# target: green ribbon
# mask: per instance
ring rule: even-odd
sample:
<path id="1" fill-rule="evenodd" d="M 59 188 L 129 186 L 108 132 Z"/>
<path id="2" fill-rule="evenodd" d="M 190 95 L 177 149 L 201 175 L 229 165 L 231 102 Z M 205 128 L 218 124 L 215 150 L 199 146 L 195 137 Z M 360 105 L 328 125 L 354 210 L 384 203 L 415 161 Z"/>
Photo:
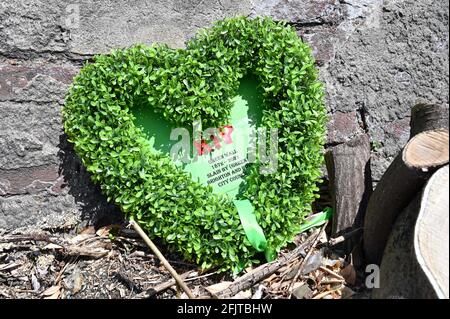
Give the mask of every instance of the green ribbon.
<path id="1" fill-rule="evenodd" d="M 261 227 L 258 223 L 255 216 L 254 212 L 254 208 L 249 200 L 232 200 L 238 212 L 245 233 L 247 238 L 251 244 L 256 250 L 260 252 L 264 252 L 266 258 L 268 262 L 273 261 L 276 255 L 276 251 L 267 246 L 267 241 L 265 237 L 264 233 Z"/>
<path id="2" fill-rule="evenodd" d="M 315 214 L 309 218 L 307 220 L 300 228 L 299 234 L 313 227 L 315 227 L 323 225 L 327 220 L 331 219 L 332 215 L 332 208 L 328 207 L 325 207 L 323 211 L 316 214 Z"/>
<path id="3" fill-rule="evenodd" d="M 240 220 L 247 238 L 253 247 L 260 252 L 264 252 L 267 261 L 270 262 L 276 258 L 276 250 L 268 246 L 263 230 L 257 221 L 254 212 L 254 208 L 249 200 L 232 200 L 238 212 Z M 326 207 L 324 211 L 313 215 L 302 225 L 299 232 L 301 233 L 313 227 L 316 227 L 322 225 L 332 217 L 332 210 L 330 207 Z"/>

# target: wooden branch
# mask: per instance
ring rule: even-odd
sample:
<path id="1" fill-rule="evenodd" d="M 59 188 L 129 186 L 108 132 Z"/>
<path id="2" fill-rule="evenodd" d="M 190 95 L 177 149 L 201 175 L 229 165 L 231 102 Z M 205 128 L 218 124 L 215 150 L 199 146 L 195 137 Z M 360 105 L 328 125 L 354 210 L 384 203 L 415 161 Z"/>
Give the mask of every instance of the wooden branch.
<path id="1" fill-rule="evenodd" d="M 101 247 L 97 247 L 89 245 L 71 244 L 52 238 L 46 234 L 34 233 L 36 234 L 17 235 L 13 235 L 2 237 L 0 237 L 0 243 L 12 242 L 31 241 L 37 241 L 46 242 L 54 245 L 53 249 L 57 250 L 61 253 L 70 256 L 80 256 L 94 258 L 101 258 L 107 255 L 109 251 Z"/>
<path id="2" fill-rule="evenodd" d="M 363 229 L 361 228 L 357 228 L 341 235 L 341 236 L 330 238 L 329 243 L 330 246 L 334 246 L 347 240 L 352 238 L 356 236 L 359 237 L 362 233 Z"/>
<path id="3" fill-rule="evenodd" d="M 410 124 L 411 128 L 410 133 L 410 138 L 422 132 L 427 131 L 441 129 L 448 129 L 449 125 L 449 109 L 448 105 L 441 104 L 419 103 L 414 106 L 411 111 L 411 120 Z"/>
<path id="4" fill-rule="evenodd" d="M 337 235 L 355 228 L 362 227 L 363 219 L 369 198 L 372 192 L 372 183 L 370 169 L 370 159 L 371 151 L 369 138 L 367 134 L 362 134 L 348 142 L 335 146 L 328 150 L 325 156 L 330 183 L 332 196 L 333 215 L 332 224 L 332 236 Z"/>
<path id="5" fill-rule="evenodd" d="M 424 188 L 398 217 L 388 240 L 381 264 L 379 287 L 373 290 L 372 297 L 385 299 L 390 298 L 414 299 L 435 298 L 449 298 L 449 265 L 448 261 L 449 255 L 449 220 L 448 215 L 449 199 L 448 195 L 449 189 L 449 169 L 448 165 L 435 172 Z"/>
<path id="6" fill-rule="evenodd" d="M 167 260 L 142 229 L 135 221 L 129 221 L 132 226 L 145 242 L 173 277 L 179 285 L 184 291 L 190 299 L 195 299 L 195 297 L 183 280 L 173 268 Z"/>
<path id="7" fill-rule="evenodd" d="M 407 206 L 420 190 L 428 179 L 439 167 L 448 163 L 449 157 L 449 137 L 448 128 L 421 131 L 430 127 L 436 127 L 431 124 L 431 118 L 424 115 L 429 114 L 436 114 L 428 110 L 420 116 L 416 115 L 412 123 L 411 131 L 415 133 L 400 153 L 396 157 L 380 180 L 369 201 L 365 217 L 363 240 L 365 256 L 367 263 L 380 264 L 385 246 L 395 220 L 402 210 Z M 445 121 L 438 121 L 442 126 Z M 416 114 L 420 113 L 417 106 Z M 424 125 L 421 121 L 428 122 Z"/>
<path id="8" fill-rule="evenodd" d="M 23 241 L 41 241 L 56 244 L 58 244 L 56 240 L 57 239 L 51 238 L 46 234 L 34 233 L 33 234 L 19 235 L 11 235 L 3 237 L 0 237 L 0 243 L 18 242 Z"/>
<path id="9" fill-rule="evenodd" d="M 63 245 L 62 250 L 66 255 L 71 256 L 81 256 L 93 258 L 97 259 L 106 256 L 108 253 L 110 251 L 100 247 L 96 247 L 69 245 L 71 246 L 64 246 Z"/>
<path id="10" fill-rule="evenodd" d="M 246 289 L 250 288 L 257 283 L 268 277 L 274 273 L 279 269 L 300 256 L 305 256 L 305 252 L 304 250 L 315 237 L 316 233 L 313 233 L 305 242 L 298 246 L 294 249 L 283 256 L 272 262 L 264 264 L 258 267 L 238 278 L 228 287 L 220 292 L 216 293 L 214 297 L 220 299 L 229 298 L 235 295 L 239 292 Z"/>

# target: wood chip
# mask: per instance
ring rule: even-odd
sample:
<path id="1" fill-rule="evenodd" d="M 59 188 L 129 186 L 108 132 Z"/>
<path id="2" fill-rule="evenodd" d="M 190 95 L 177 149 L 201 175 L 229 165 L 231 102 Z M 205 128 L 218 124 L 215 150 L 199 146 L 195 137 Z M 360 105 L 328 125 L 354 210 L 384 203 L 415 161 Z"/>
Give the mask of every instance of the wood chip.
<path id="1" fill-rule="evenodd" d="M 56 249 L 62 249 L 63 247 L 59 245 L 52 243 L 50 243 L 43 247 L 43 249 L 47 250 Z"/>

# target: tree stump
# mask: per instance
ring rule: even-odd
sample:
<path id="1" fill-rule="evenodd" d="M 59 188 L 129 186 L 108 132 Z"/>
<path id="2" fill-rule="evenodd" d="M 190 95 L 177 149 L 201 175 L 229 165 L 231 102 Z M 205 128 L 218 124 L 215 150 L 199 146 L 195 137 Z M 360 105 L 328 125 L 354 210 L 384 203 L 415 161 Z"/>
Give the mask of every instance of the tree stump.
<path id="1" fill-rule="evenodd" d="M 368 200 L 372 192 L 372 183 L 370 169 L 370 157 L 371 153 L 369 137 L 365 134 L 362 134 L 348 142 L 336 146 L 329 149 L 325 155 L 326 162 L 330 183 L 333 210 L 332 233 L 335 236 L 355 228 L 362 227 L 363 217 L 367 207 Z"/>

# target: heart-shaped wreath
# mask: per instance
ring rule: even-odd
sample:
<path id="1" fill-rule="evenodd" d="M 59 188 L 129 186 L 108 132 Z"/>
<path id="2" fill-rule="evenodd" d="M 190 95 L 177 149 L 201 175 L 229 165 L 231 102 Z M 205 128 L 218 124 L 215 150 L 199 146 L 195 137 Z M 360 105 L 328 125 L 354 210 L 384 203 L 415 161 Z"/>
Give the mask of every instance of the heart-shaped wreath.
<path id="1" fill-rule="evenodd" d="M 134 122 L 133 106 L 145 104 L 176 125 L 187 125 L 200 118 L 206 127 L 221 127 L 230 114 L 231 100 L 235 95 L 241 78 L 250 73 L 256 76 L 263 90 L 264 108 L 262 122 L 263 127 L 279 129 L 278 170 L 272 174 L 259 174 L 259 163 L 250 164 L 241 197 L 249 200 L 254 208 L 256 218 L 267 239 L 267 245 L 277 252 L 297 233 L 315 198 L 323 155 L 326 115 L 323 103 L 323 88 L 318 80 L 310 48 L 298 37 L 294 29 L 281 22 L 275 22 L 269 18 L 251 19 L 240 17 L 219 21 L 212 27 L 201 31 L 188 43 L 185 50 L 175 50 L 162 45 L 148 47 L 140 45 L 95 57 L 93 62 L 84 66 L 74 81 L 67 97 L 63 113 L 65 131 L 85 166 L 110 201 L 114 201 L 128 217 L 133 218 L 153 237 L 159 237 L 189 260 L 194 260 L 204 268 L 216 265 L 236 272 L 258 260 L 255 255 L 259 252 L 248 241 L 236 208 L 230 199 L 193 180 L 189 174 L 175 164 L 167 154 L 155 152 L 145 134 Z"/>

